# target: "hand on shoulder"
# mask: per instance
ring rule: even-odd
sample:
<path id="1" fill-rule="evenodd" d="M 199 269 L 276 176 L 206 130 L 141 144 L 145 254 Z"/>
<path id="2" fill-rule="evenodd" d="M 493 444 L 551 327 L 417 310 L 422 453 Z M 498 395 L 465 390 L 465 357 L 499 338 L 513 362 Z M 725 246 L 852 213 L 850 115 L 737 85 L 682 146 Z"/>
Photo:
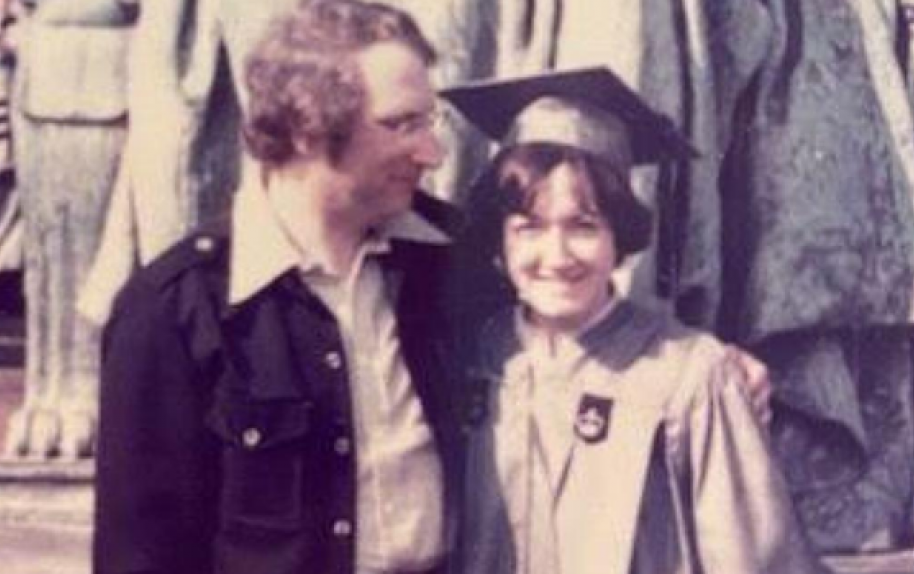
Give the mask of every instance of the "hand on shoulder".
<path id="1" fill-rule="evenodd" d="M 726 360 L 729 367 L 736 370 L 740 382 L 749 400 L 757 419 L 763 426 L 767 427 L 771 420 L 772 415 L 770 402 L 772 393 L 771 381 L 767 367 L 755 357 L 743 349 L 733 345 L 726 345 Z"/>

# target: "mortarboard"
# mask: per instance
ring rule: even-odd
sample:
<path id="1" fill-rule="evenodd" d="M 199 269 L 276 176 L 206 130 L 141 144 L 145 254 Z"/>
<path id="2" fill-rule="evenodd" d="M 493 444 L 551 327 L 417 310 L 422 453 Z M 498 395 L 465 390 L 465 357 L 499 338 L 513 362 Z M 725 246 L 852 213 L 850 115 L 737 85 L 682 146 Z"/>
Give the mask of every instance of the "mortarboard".
<path id="1" fill-rule="evenodd" d="M 522 77 L 472 82 L 442 90 L 440 95 L 460 111 L 470 123 L 504 147 L 536 142 L 565 144 L 582 149 L 626 169 L 639 164 L 657 163 L 680 158 L 694 157 L 698 154 L 669 118 L 655 111 L 606 67 L 591 67 Z"/>

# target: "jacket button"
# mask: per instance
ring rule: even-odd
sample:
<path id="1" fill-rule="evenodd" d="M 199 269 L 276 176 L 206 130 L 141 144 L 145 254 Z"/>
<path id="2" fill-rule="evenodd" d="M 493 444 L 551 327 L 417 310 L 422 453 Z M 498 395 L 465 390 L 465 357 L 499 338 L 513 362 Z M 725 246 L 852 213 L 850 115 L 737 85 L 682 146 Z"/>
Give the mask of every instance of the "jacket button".
<path id="1" fill-rule="evenodd" d="M 351 451 L 351 440 L 347 437 L 338 437 L 334 442 L 334 450 L 338 455 L 343 456 L 348 455 Z"/>
<path id="2" fill-rule="evenodd" d="M 342 365 L 342 359 L 341 354 L 335 351 L 327 353 L 324 357 L 324 361 L 326 365 L 330 368 L 334 370 L 338 370 Z"/>
<path id="3" fill-rule="evenodd" d="M 332 527 L 332 531 L 335 536 L 342 538 L 349 537 L 352 533 L 352 523 L 347 520 L 341 519 L 335 521 Z"/>
<path id="4" fill-rule="evenodd" d="M 256 428 L 251 427 L 243 431 L 242 436 L 242 442 L 246 448 L 254 448 L 259 445 L 262 439 L 262 435 L 260 431 Z"/>
<path id="5" fill-rule="evenodd" d="M 213 238 L 206 236 L 202 236 L 195 239 L 194 246 L 197 251 L 203 253 L 207 253 L 212 252 L 215 247 L 215 242 Z"/>

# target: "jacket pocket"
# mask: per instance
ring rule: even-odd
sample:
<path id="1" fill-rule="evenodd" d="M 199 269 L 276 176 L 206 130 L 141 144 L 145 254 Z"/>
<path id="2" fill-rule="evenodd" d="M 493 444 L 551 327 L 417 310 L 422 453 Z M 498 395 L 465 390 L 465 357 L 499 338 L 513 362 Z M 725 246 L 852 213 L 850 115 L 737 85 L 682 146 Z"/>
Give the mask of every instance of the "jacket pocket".
<path id="1" fill-rule="evenodd" d="M 305 401 L 259 401 L 248 398 L 231 398 L 218 401 L 212 408 L 207 424 L 222 440 L 222 516 L 225 526 L 242 525 L 286 530 L 300 528 L 305 519 L 303 498 L 308 486 L 304 470 L 305 461 L 311 447 L 312 405 Z"/>

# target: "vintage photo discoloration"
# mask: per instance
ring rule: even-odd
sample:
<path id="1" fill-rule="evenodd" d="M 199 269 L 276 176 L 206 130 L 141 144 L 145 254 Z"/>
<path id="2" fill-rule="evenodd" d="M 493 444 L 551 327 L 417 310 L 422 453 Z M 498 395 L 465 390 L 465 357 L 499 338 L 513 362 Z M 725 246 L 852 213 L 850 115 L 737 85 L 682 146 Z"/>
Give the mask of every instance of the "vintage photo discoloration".
<path id="1" fill-rule="evenodd" d="M 908 0 L 536 0 L 391 0 L 378 6 L 350 0 L 0 0 L 0 562 L 9 574 L 308 572 L 385 573 L 816 572 L 815 554 L 837 572 L 914 572 L 914 375 L 910 331 L 914 289 L 914 123 L 911 74 L 914 4 Z M 602 70 L 614 79 L 604 86 L 579 79 L 526 97 L 518 83 Z"/>

